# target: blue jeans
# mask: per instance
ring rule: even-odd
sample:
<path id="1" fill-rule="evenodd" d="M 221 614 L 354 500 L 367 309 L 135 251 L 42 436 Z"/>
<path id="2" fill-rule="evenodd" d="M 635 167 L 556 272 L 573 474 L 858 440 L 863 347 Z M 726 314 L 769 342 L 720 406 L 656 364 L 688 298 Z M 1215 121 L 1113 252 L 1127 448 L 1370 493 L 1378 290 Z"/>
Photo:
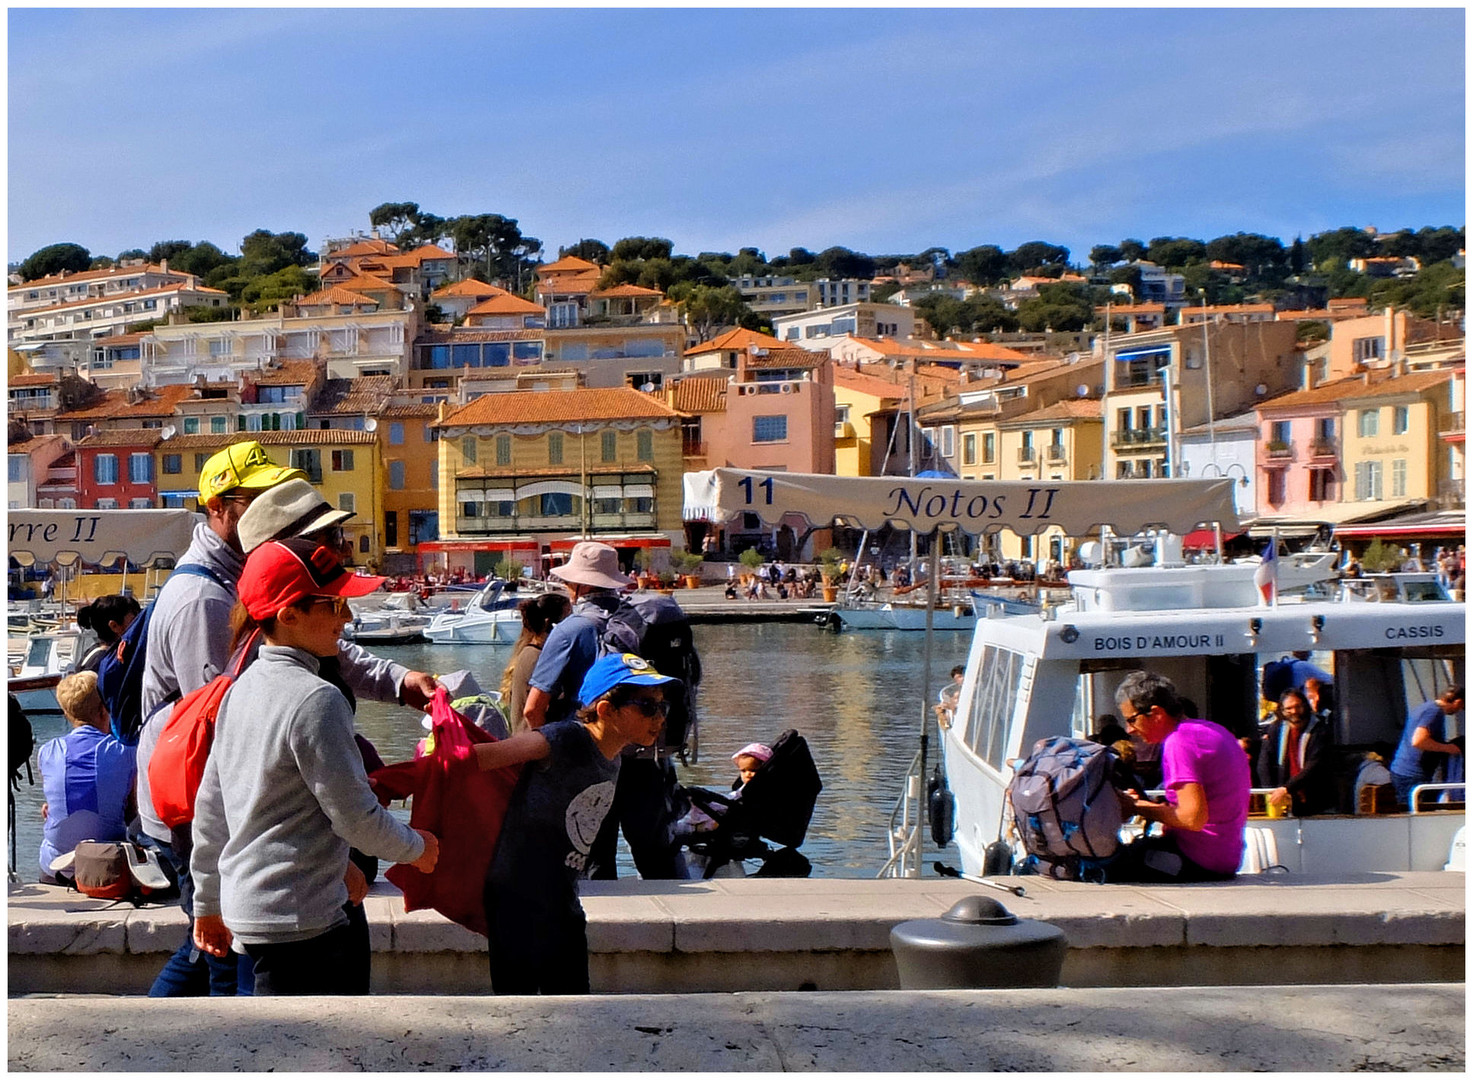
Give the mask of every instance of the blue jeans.
<path id="1" fill-rule="evenodd" d="M 1411 793 L 1416 786 L 1429 782 L 1427 778 L 1419 776 L 1415 777 L 1406 776 L 1392 772 L 1391 775 L 1398 802 L 1410 809 Z M 1428 797 L 1435 799 L 1435 795 Z"/>
<path id="2" fill-rule="evenodd" d="M 188 826 L 174 831 L 174 844 L 164 844 L 151 837 L 143 837 L 143 843 L 157 851 L 161 861 L 167 861 L 179 883 L 181 907 L 189 918 L 185 941 L 166 963 L 149 990 L 148 997 L 205 996 L 251 996 L 253 992 L 253 963 L 248 956 L 234 954 L 220 959 L 195 948 L 192 937 L 194 888 L 189 869 L 190 834 Z"/>

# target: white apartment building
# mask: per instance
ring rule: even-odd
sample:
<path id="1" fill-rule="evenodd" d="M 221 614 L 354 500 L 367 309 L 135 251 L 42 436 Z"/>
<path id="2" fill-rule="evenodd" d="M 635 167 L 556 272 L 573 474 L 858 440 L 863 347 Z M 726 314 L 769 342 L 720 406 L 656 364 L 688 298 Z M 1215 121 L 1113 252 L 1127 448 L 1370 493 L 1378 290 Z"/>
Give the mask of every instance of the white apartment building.
<path id="1" fill-rule="evenodd" d="M 799 282 L 791 276 L 749 276 L 735 278 L 732 283 L 738 290 L 749 307 L 755 313 L 769 316 L 802 312 L 817 306 L 818 291 L 814 282 Z"/>
<path id="2" fill-rule="evenodd" d="M 57 341 L 87 342 L 124 333 L 130 325 L 161 318 L 188 307 L 227 307 L 230 298 L 226 292 L 194 284 L 170 283 L 132 292 L 109 292 L 102 295 L 10 312 L 8 324 L 9 339 L 12 344 Z"/>
<path id="3" fill-rule="evenodd" d="M 898 305 L 863 302 L 820 308 L 808 312 L 772 317 L 774 336 L 784 342 L 815 350 L 826 350 L 831 343 L 829 339 L 851 335 L 864 338 L 911 338 L 915 328 L 915 314 L 911 309 Z"/>
<path id="4" fill-rule="evenodd" d="M 141 260 L 131 260 L 111 268 L 74 273 L 65 272 L 9 287 L 7 308 L 10 315 L 83 300 L 97 299 L 155 289 L 167 285 L 200 285 L 194 275 L 169 269 L 167 259 L 158 264 L 149 264 Z"/>

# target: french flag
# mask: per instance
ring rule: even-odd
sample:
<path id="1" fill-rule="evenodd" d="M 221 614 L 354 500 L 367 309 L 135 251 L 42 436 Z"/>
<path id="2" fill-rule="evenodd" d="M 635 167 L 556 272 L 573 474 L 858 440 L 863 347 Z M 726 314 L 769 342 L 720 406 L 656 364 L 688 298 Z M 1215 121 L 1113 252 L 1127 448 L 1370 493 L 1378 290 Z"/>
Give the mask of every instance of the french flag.
<path id="1" fill-rule="evenodd" d="M 1262 554 L 1261 561 L 1254 574 L 1254 582 L 1259 592 L 1262 606 L 1276 606 L 1277 576 L 1276 540 L 1270 540 Z"/>

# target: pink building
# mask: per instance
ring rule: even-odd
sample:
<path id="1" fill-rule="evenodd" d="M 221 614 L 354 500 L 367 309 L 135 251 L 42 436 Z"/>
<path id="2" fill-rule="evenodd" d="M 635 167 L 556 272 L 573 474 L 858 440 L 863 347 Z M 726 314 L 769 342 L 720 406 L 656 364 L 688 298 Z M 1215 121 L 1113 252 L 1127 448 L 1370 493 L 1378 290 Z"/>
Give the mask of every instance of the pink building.
<path id="1" fill-rule="evenodd" d="M 702 435 L 709 467 L 730 467 L 833 474 L 835 405 L 829 353 L 788 347 L 736 353 L 736 367 L 728 382 L 724 411 L 707 415 Z"/>
<path id="2" fill-rule="evenodd" d="M 1341 501 L 1345 474 L 1341 457 L 1343 408 L 1340 402 L 1347 390 L 1343 379 L 1309 389 L 1292 392 L 1261 405 L 1256 411 L 1261 424 L 1257 460 L 1259 513 L 1269 515 L 1313 514 Z"/>

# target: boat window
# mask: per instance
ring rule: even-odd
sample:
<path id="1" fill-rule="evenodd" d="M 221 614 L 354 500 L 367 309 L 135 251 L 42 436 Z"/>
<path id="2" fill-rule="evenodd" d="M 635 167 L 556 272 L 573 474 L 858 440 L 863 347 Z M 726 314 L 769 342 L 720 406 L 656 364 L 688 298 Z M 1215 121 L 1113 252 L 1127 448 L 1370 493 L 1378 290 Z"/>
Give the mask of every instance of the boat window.
<path id="1" fill-rule="evenodd" d="M 979 679 L 966 732 L 966 739 L 971 749 L 988 764 L 998 770 L 1002 770 L 1006 738 L 1018 702 L 1025 673 L 1025 658 L 1023 654 L 989 645 L 983 648 L 978 667 Z"/>

